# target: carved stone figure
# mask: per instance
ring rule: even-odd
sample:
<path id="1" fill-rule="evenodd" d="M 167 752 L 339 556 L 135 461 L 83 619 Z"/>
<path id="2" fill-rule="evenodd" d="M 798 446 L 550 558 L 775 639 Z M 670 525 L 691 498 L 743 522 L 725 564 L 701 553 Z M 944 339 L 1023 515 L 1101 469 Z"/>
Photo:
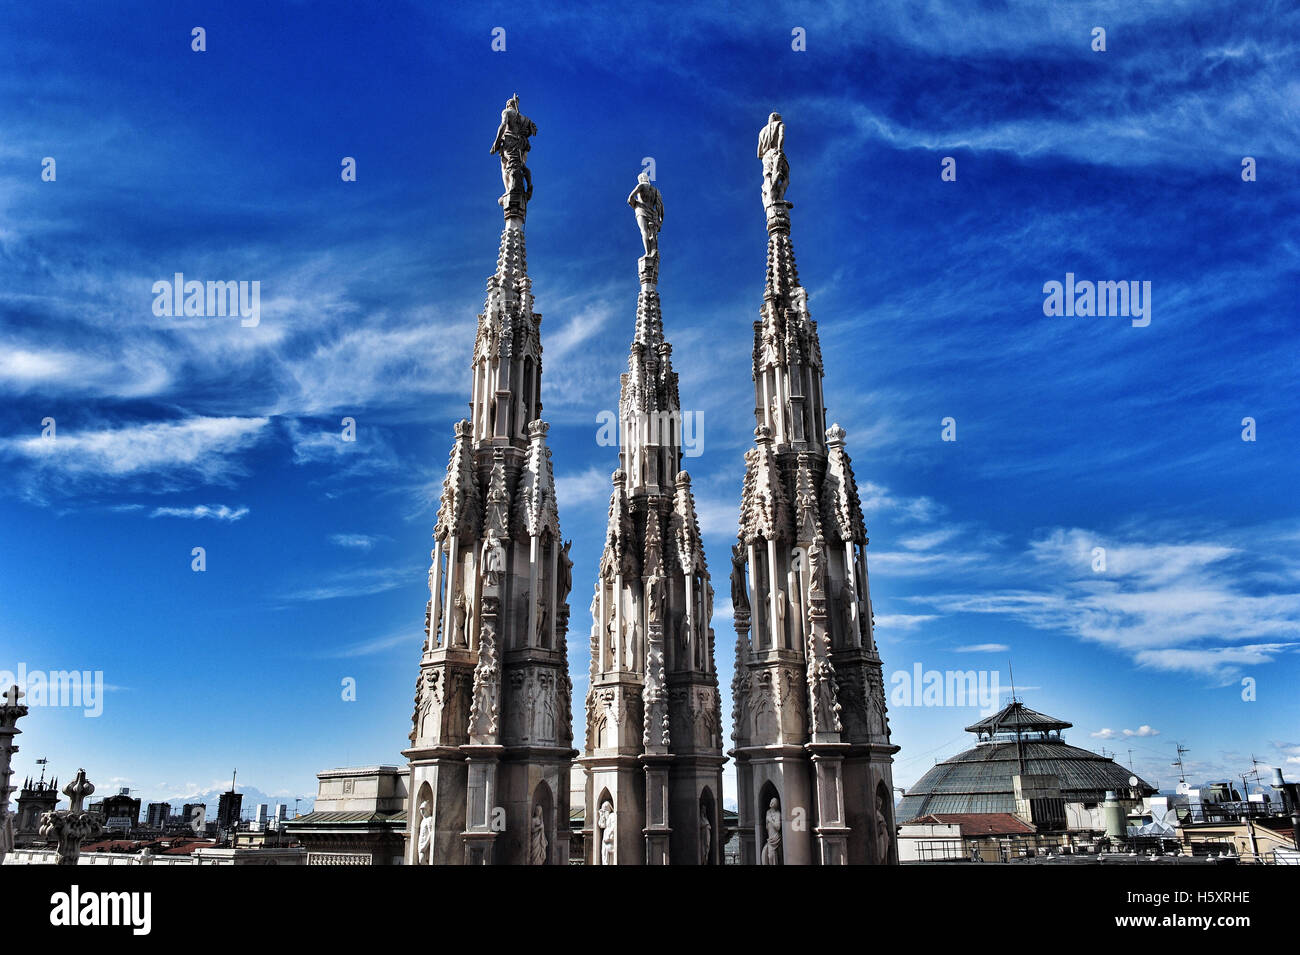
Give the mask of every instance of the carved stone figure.
<path id="1" fill-rule="evenodd" d="M 565 606 L 572 587 L 572 574 L 573 562 L 570 556 L 571 540 L 564 543 L 558 558 L 557 579 L 557 601 L 560 606 Z"/>
<path id="2" fill-rule="evenodd" d="M 841 707 L 837 699 L 833 666 L 825 659 L 818 661 L 814 669 L 813 689 L 816 709 L 814 727 L 820 731 L 842 731 L 840 716 Z"/>
<path id="3" fill-rule="evenodd" d="M 469 635 L 467 627 L 468 603 L 463 591 L 458 589 L 453 600 L 454 622 L 454 633 L 461 646 L 469 646 Z"/>
<path id="4" fill-rule="evenodd" d="M 505 552 L 501 540 L 493 533 L 489 533 L 484 542 L 482 553 L 483 568 L 486 583 L 494 587 L 499 586 L 505 569 Z"/>
<path id="5" fill-rule="evenodd" d="M 789 169 L 784 150 L 784 124 L 779 113 L 773 112 L 764 128 L 760 131 L 757 156 L 762 160 L 763 174 L 762 196 L 764 205 L 770 212 L 776 205 L 784 202 L 784 196 L 789 180 Z"/>
<path id="6" fill-rule="evenodd" d="M 768 810 L 765 815 L 765 826 L 767 838 L 762 850 L 761 865 L 781 865 L 782 819 L 778 801 L 774 796 L 770 801 Z"/>
<path id="7" fill-rule="evenodd" d="M 701 804 L 699 825 L 700 847 L 700 865 L 712 865 L 712 827 L 709 819 L 707 807 Z"/>
<path id="8" fill-rule="evenodd" d="M 546 834 L 546 827 L 544 818 L 543 807 L 539 804 L 534 807 L 531 823 L 530 858 L 530 865 L 547 865 L 547 854 L 549 845 Z"/>
<path id="9" fill-rule="evenodd" d="M 877 858 L 877 864 L 888 864 L 890 860 L 890 850 L 893 840 L 893 833 L 888 821 L 889 811 L 883 791 L 877 795 L 876 814 Z"/>
<path id="10" fill-rule="evenodd" d="M 538 596 L 536 614 L 537 622 L 536 641 L 539 646 L 549 646 L 548 633 L 548 609 L 543 598 Z"/>
<path id="11" fill-rule="evenodd" d="M 634 209 L 638 227 L 641 233 L 646 258 L 657 258 L 659 253 L 657 236 L 664 218 L 664 208 L 661 192 L 651 183 L 649 175 L 643 171 L 638 177 L 638 184 L 632 191 L 628 198 L 628 205 Z"/>
<path id="12" fill-rule="evenodd" d="M 434 827 L 429 800 L 421 800 L 419 811 L 421 816 L 418 833 L 418 853 L 419 865 L 432 865 L 432 856 L 434 836 Z"/>
<path id="13" fill-rule="evenodd" d="M 846 579 L 841 588 L 839 596 L 839 605 L 843 620 L 843 630 L 845 645 L 850 646 L 856 643 L 855 622 L 853 608 L 856 601 L 853 594 L 853 589 Z"/>
<path id="14" fill-rule="evenodd" d="M 820 538 L 814 538 L 808 549 L 808 570 L 810 578 L 809 587 L 809 593 L 820 593 L 822 586 L 821 581 L 823 570 L 823 549 Z"/>
<path id="15" fill-rule="evenodd" d="M 745 580 L 747 561 L 746 549 L 738 542 L 732 548 L 731 596 L 734 612 L 750 612 L 750 606 L 747 594 Z"/>
<path id="16" fill-rule="evenodd" d="M 614 861 L 615 839 L 615 814 L 610 800 L 605 800 L 600 807 L 598 818 L 598 825 L 600 832 L 600 841 L 601 865 L 612 865 Z"/>
<path id="17" fill-rule="evenodd" d="M 775 595 L 776 617 L 776 630 L 775 639 L 777 648 L 785 646 L 787 631 L 786 625 L 787 607 L 787 599 L 784 590 L 778 589 Z"/>
<path id="18" fill-rule="evenodd" d="M 526 164 L 527 155 L 531 148 L 530 137 L 537 134 L 537 126 L 519 111 L 519 99 L 517 94 L 509 99 L 502 113 L 499 127 L 490 152 L 500 157 L 504 194 L 497 202 L 505 209 L 514 202 L 522 204 L 531 199 L 532 193 L 531 175 Z"/>

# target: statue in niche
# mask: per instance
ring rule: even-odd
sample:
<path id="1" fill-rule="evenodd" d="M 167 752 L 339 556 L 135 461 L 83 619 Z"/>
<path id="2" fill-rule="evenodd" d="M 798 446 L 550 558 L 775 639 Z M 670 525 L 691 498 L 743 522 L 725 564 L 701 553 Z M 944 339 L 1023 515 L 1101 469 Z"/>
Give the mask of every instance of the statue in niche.
<path id="1" fill-rule="evenodd" d="M 486 582 L 489 586 L 498 587 L 505 569 L 505 552 L 501 541 L 494 532 L 489 532 L 482 549 L 482 559 Z"/>
<path id="2" fill-rule="evenodd" d="M 663 586 L 664 576 L 656 572 L 649 577 L 646 584 L 648 620 L 651 624 L 659 622 L 662 618 Z"/>
<path id="3" fill-rule="evenodd" d="M 550 742 L 555 740 L 555 731 L 556 723 L 555 719 L 556 707 L 552 686 L 548 685 L 543 688 L 544 692 L 541 700 L 540 721 L 537 739 L 542 742 Z"/>
<path id="4" fill-rule="evenodd" d="M 780 354 L 778 340 L 774 332 L 768 327 L 762 334 L 762 349 L 760 363 L 761 367 L 772 367 L 780 364 Z M 777 418 L 777 402 L 774 396 L 770 402 L 771 422 L 775 425 Z"/>
<path id="5" fill-rule="evenodd" d="M 787 581 L 788 591 L 790 598 L 790 609 L 799 616 L 796 625 L 803 622 L 806 626 L 807 617 L 803 591 L 804 551 L 800 548 L 795 548 L 792 553 L 791 565 Z"/>
<path id="6" fill-rule="evenodd" d="M 458 589 L 453 600 L 453 606 L 455 621 L 454 632 L 460 646 L 469 646 L 469 635 L 467 626 L 468 620 L 468 602 L 463 591 Z"/>
<path id="7" fill-rule="evenodd" d="M 700 808 L 699 833 L 700 837 L 700 865 L 711 865 L 713 860 L 711 851 L 712 845 L 712 827 L 709 817 L 707 806 L 702 804 Z"/>
<path id="8" fill-rule="evenodd" d="M 808 549 L 808 570 L 810 578 L 809 589 L 810 593 L 817 593 L 821 591 L 821 579 L 823 568 L 823 548 L 819 538 L 814 538 Z"/>
<path id="9" fill-rule="evenodd" d="M 784 204 L 784 195 L 789 183 L 789 167 L 784 151 L 784 124 L 779 113 L 773 112 L 764 128 L 760 131 L 757 154 L 762 161 L 763 173 L 762 198 L 764 206 L 770 210 L 778 204 Z"/>
<path id="10" fill-rule="evenodd" d="M 643 172 L 638 175 L 638 183 L 629 196 L 627 202 L 634 210 L 637 224 L 642 236 L 646 259 L 655 259 L 659 255 L 657 236 L 664 218 L 664 207 L 661 193 L 651 182 L 648 173 Z"/>
<path id="11" fill-rule="evenodd" d="M 433 847 L 434 827 L 431 815 L 431 807 L 428 799 L 423 799 L 420 804 L 419 811 L 421 816 L 418 832 L 418 864 L 425 865 L 431 865 Z"/>
<path id="12" fill-rule="evenodd" d="M 624 668 L 630 670 L 635 668 L 637 650 L 642 646 L 642 629 L 640 623 L 638 622 L 632 624 L 629 630 L 630 639 L 626 651 L 624 662 Z"/>
<path id="13" fill-rule="evenodd" d="M 765 815 L 765 826 L 767 838 L 762 850 L 760 865 L 781 865 L 782 818 L 777 798 L 773 797 L 770 801 L 768 809 Z"/>
<path id="14" fill-rule="evenodd" d="M 429 645 L 432 639 L 432 600 L 426 601 L 426 618 L 425 622 L 426 646 Z"/>
<path id="15" fill-rule="evenodd" d="M 890 852 L 892 841 L 892 833 L 888 821 L 888 807 L 883 793 L 878 792 L 876 803 L 877 864 L 888 864 L 890 860 Z"/>
<path id="16" fill-rule="evenodd" d="M 855 599 L 851 585 L 846 581 L 841 587 L 839 597 L 840 609 L 843 616 L 843 626 L 845 645 L 850 646 L 856 644 L 855 622 L 853 610 Z"/>
<path id="17" fill-rule="evenodd" d="M 611 802 L 607 799 L 602 803 L 598 815 L 598 825 L 600 832 L 601 865 L 614 865 L 615 835 L 615 814 Z"/>
<path id="18" fill-rule="evenodd" d="M 745 579 L 747 560 L 747 555 L 744 547 L 740 542 L 732 546 L 731 598 L 734 612 L 750 612 L 750 606 L 746 590 Z"/>
<path id="19" fill-rule="evenodd" d="M 776 624 L 776 647 L 781 649 L 785 646 L 787 634 L 786 624 L 787 606 L 787 600 L 785 592 L 778 588 L 775 594 Z"/>
<path id="20" fill-rule="evenodd" d="M 536 645 L 544 647 L 549 646 L 548 635 L 548 609 L 544 599 L 539 594 L 536 610 L 537 620 Z"/>
<path id="21" fill-rule="evenodd" d="M 527 155 L 531 148 L 530 137 L 537 134 L 537 128 L 534 122 L 519 111 L 519 99 L 517 94 L 509 99 L 502 113 L 499 127 L 490 152 L 500 157 L 504 194 L 498 202 L 505 209 L 512 196 L 520 196 L 525 202 L 531 199 L 532 191 L 531 175 L 526 164 Z"/>
<path id="22" fill-rule="evenodd" d="M 542 806 L 539 804 L 534 807 L 531 823 L 530 856 L 530 865 L 547 865 L 548 842 L 546 834 L 546 828 Z"/>
<path id="23" fill-rule="evenodd" d="M 815 728 L 830 731 L 842 731 L 840 716 L 841 707 L 837 699 L 833 667 L 826 659 L 818 661 L 814 669 L 815 677 L 814 689 L 817 711 L 817 717 L 814 724 Z"/>
<path id="24" fill-rule="evenodd" d="M 560 552 L 558 559 L 557 588 L 557 597 L 558 605 L 563 606 L 567 604 L 567 599 L 571 591 L 573 562 L 570 556 L 571 540 L 565 542 Z"/>

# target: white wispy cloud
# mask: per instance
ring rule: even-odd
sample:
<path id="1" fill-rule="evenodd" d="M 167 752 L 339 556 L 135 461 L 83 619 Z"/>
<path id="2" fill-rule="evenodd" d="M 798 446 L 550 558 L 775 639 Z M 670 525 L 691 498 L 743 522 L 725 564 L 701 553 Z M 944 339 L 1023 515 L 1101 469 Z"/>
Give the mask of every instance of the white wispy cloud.
<path id="1" fill-rule="evenodd" d="M 1255 542 L 1254 552 L 1229 538 L 1187 538 L 1166 527 L 1146 532 L 1161 539 L 1142 538 L 1137 528 L 1125 536 L 1095 533 L 1076 528 L 1056 528 L 1029 542 L 1022 553 L 991 553 L 979 579 L 990 584 L 982 590 L 908 598 L 950 613 L 974 613 L 1006 616 L 1040 630 L 1059 633 L 1127 653 L 1137 666 L 1204 676 L 1220 683 L 1230 682 L 1244 667 L 1267 664 L 1300 645 L 1300 595 L 1293 580 L 1282 577 L 1271 593 L 1249 586 L 1251 575 L 1242 570 L 1242 560 L 1265 564 L 1282 560 L 1261 552 L 1260 543 L 1270 537 L 1264 529 L 1242 529 L 1238 534 Z M 1094 550 L 1099 547 L 1105 550 L 1105 571 L 1094 571 Z M 1012 590 L 1001 584 L 1009 571 L 1023 585 Z"/>
<path id="2" fill-rule="evenodd" d="M 288 591 L 282 598 L 289 601 L 316 601 L 365 596 L 385 592 L 424 579 L 424 573 L 416 566 L 392 566 L 388 567 L 361 567 L 332 573 L 323 581 Z"/>
<path id="3" fill-rule="evenodd" d="M 1009 650 L 1009 645 L 1000 643 L 983 643 L 979 644 L 961 646 L 954 648 L 954 652 L 963 653 L 1001 653 Z"/>
<path id="4" fill-rule="evenodd" d="M 1142 724 L 1137 730 L 1123 729 L 1123 735 L 1127 737 L 1149 737 L 1159 735 L 1159 731 L 1146 724 Z"/>
<path id="5" fill-rule="evenodd" d="M 53 439 L 36 436 L 0 440 L 0 454 L 13 457 L 45 474 L 82 483 L 89 480 L 109 481 L 152 474 L 217 483 L 243 471 L 237 456 L 255 445 L 263 437 L 269 418 L 191 417 L 179 421 L 136 424 L 98 430 L 73 431 L 61 428 Z"/>
<path id="6" fill-rule="evenodd" d="M 246 505 L 233 508 L 226 505 L 197 505 L 190 507 L 180 507 L 168 506 L 155 508 L 149 516 L 153 518 L 162 517 L 175 517 L 193 519 L 212 519 L 231 522 L 238 521 L 248 514 L 250 510 Z"/>
<path id="7" fill-rule="evenodd" d="M 612 492 L 611 476 L 613 469 L 594 466 L 580 472 L 556 475 L 555 480 L 557 502 L 563 515 L 569 508 L 577 508 L 597 502 L 607 502 Z"/>
<path id="8" fill-rule="evenodd" d="M 423 638 L 420 633 L 411 631 L 400 631 L 385 636 L 352 643 L 337 647 L 322 649 L 317 655 L 321 657 L 334 659 L 351 658 L 373 655 L 398 646 L 419 647 Z"/>
<path id="9" fill-rule="evenodd" d="M 903 497 L 892 494 L 889 489 L 873 482 L 859 480 L 859 495 L 864 514 L 869 518 L 875 514 L 886 511 L 897 512 L 903 516 L 918 521 L 930 521 L 945 510 L 938 503 L 927 497 Z"/>
<path id="10" fill-rule="evenodd" d="M 365 551 L 371 550 L 379 540 L 384 539 L 382 535 L 370 535 L 351 533 L 338 533 L 330 535 L 330 541 L 340 547 Z"/>
<path id="11" fill-rule="evenodd" d="M 897 630 L 906 631 L 911 631 L 916 629 L 926 622 L 938 619 L 938 615 L 911 614 L 877 614 L 875 618 L 875 625 L 878 630 L 885 631 Z"/>

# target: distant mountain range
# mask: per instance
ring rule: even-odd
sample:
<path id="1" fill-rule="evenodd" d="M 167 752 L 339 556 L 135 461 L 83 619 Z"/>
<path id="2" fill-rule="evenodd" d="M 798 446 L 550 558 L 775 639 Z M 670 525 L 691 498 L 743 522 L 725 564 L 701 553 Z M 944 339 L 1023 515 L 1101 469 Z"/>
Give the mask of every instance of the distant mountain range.
<path id="1" fill-rule="evenodd" d="M 253 786 L 237 786 L 235 791 L 242 796 L 241 817 L 245 819 L 253 818 L 258 804 L 268 804 L 268 817 L 274 817 L 276 804 L 281 803 L 286 804 L 286 818 L 292 818 L 295 810 L 295 797 L 271 796 Z M 142 816 L 150 801 L 167 801 L 176 813 L 180 812 L 185 804 L 202 803 L 207 807 L 206 819 L 215 820 L 220 796 L 227 790 L 219 789 L 213 789 L 182 796 L 173 795 L 161 800 L 142 799 Z M 315 797 L 299 797 L 297 804 L 298 815 L 304 815 L 312 811 Z"/>

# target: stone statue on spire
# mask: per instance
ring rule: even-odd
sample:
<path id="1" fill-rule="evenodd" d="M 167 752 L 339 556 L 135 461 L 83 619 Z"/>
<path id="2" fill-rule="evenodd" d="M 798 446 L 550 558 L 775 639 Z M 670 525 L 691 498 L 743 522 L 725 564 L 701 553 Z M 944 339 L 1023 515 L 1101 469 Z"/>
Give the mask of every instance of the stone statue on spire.
<path id="1" fill-rule="evenodd" d="M 657 237 L 664 218 L 664 207 L 660 191 L 651 183 L 649 175 L 644 171 L 638 175 L 638 183 L 629 195 L 627 202 L 634 210 L 637 224 L 642 237 L 646 258 L 657 258 L 659 249 Z"/>
<path id="2" fill-rule="evenodd" d="M 773 111 L 759 135 L 757 154 L 762 162 L 763 170 L 762 196 L 764 205 L 770 216 L 775 210 L 782 211 L 791 207 L 792 203 L 785 201 L 784 196 L 789 183 L 789 167 L 784 151 L 785 126 L 780 114 Z"/>
<path id="3" fill-rule="evenodd" d="M 534 122 L 519 111 L 519 98 L 516 93 L 508 101 L 502 112 L 499 127 L 490 152 L 500 157 L 504 193 L 498 201 L 508 218 L 514 213 L 522 218 L 532 194 L 531 174 L 526 164 L 527 155 L 530 149 L 530 137 L 537 134 L 537 128 Z"/>

